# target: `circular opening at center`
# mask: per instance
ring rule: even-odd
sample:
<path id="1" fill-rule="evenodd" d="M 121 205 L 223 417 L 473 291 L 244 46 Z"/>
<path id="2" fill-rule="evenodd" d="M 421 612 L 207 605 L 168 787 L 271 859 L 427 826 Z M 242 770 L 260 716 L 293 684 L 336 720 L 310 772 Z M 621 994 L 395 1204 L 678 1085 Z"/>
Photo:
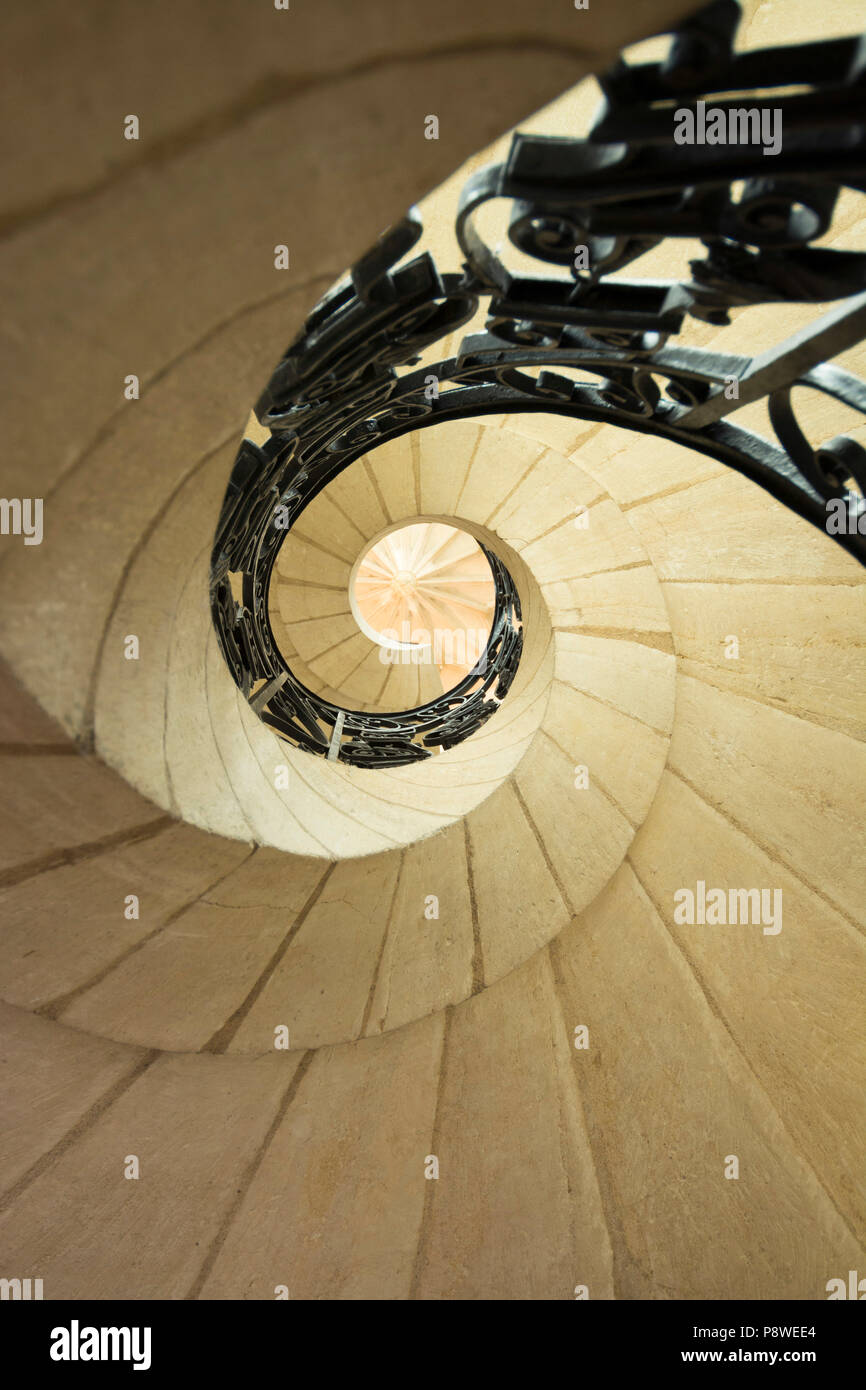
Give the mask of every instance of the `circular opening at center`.
<path id="1" fill-rule="evenodd" d="M 361 630 L 373 641 L 392 652 L 392 660 L 437 666 L 445 693 L 461 682 L 477 663 L 487 647 L 495 606 L 495 587 L 490 566 L 480 544 L 467 532 L 442 522 L 424 521 L 397 525 L 373 539 L 360 556 L 351 575 L 349 590 L 352 611 Z"/>

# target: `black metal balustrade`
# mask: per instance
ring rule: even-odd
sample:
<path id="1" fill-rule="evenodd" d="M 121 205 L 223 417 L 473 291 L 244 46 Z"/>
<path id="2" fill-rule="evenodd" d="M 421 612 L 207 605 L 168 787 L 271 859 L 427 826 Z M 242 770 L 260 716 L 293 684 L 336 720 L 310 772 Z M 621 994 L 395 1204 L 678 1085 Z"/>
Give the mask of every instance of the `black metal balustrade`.
<path id="1" fill-rule="evenodd" d="M 384 441 L 449 420 L 514 411 L 550 412 L 622 426 L 690 446 L 742 473 L 866 563 L 866 451 L 845 435 L 812 447 L 798 421 L 791 391 L 806 386 L 866 415 L 866 386 L 857 376 L 827 363 L 866 335 L 866 253 L 812 245 L 829 231 L 840 189 L 863 191 L 866 178 L 866 38 L 855 37 L 734 54 L 739 8 L 733 0 L 716 0 L 676 31 L 666 61 L 630 66 L 620 59 L 601 79 L 603 106 L 586 140 L 514 135 L 508 159 L 469 178 L 459 201 L 455 225 L 465 261 L 459 272 L 441 272 L 427 252 L 405 261 L 423 232 L 415 209 L 354 266 L 347 281 L 320 302 L 277 366 L 255 412 L 272 437 L 262 449 L 244 440 L 226 492 L 212 556 L 212 612 L 221 647 L 236 682 L 261 718 L 292 744 L 360 766 L 397 765 L 468 738 L 494 711 L 514 678 L 522 646 L 519 600 L 503 561 L 487 550 L 497 584 L 491 639 L 480 665 L 456 688 L 428 705 L 394 715 L 341 710 L 299 683 L 279 651 L 268 621 L 267 591 L 278 548 L 305 506 L 340 472 Z M 692 318 L 723 326 L 734 308 L 767 303 L 835 303 L 835 308 L 759 357 L 708 352 L 672 342 Z M 677 110 L 706 115 L 703 101 L 737 125 L 739 110 L 781 112 L 782 148 L 772 155 L 757 144 L 678 144 L 673 137 Z M 532 278 L 512 274 L 476 229 L 476 211 L 494 197 L 512 200 L 509 239 L 521 252 L 571 273 Z M 706 255 L 690 262 L 689 282 L 613 278 L 660 242 L 677 237 L 701 240 Z M 489 297 L 486 332 L 465 337 L 455 358 L 418 368 L 419 353 L 472 318 L 482 297 Z M 764 439 L 730 419 L 740 407 L 765 397 L 776 440 Z M 242 576 L 242 602 L 233 597 L 229 574 Z"/>

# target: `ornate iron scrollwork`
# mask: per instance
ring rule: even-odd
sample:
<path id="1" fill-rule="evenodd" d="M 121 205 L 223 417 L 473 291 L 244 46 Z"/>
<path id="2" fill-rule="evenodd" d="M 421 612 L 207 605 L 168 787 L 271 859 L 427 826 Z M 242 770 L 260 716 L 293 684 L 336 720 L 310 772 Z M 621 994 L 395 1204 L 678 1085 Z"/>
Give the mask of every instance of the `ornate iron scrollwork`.
<path id="1" fill-rule="evenodd" d="M 267 619 L 267 590 L 278 547 L 305 506 L 342 470 L 383 441 L 448 420 L 513 411 L 545 411 L 614 424 L 690 446 L 739 471 L 866 563 L 866 450 L 843 435 L 813 448 L 797 419 L 791 391 L 810 387 L 866 415 L 866 385 L 827 361 L 866 335 L 866 254 L 812 245 L 829 230 L 840 189 L 866 190 L 866 41 L 857 37 L 737 54 L 732 50 L 740 10 L 734 0 L 717 0 L 679 28 L 664 62 L 629 65 L 620 59 L 601 79 L 603 106 L 586 140 L 515 134 L 506 163 L 481 170 L 468 180 L 459 200 L 455 225 L 465 260 L 460 272 L 442 273 L 427 252 L 406 260 L 423 231 L 415 209 L 353 267 L 349 279 L 321 301 L 279 363 L 255 410 L 272 437 L 262 449 L 244 440 L 228 486 L 212 556 L 212 610 L 220 645 L 238 686 L 265 721 L 300 748 L 364 766 L 407 763 L 469 736 L 493 711 L 514 677 L 522 643 L 517 593 L 500 559 L 489 553 L 497 584 L 497 605 L 484 665 L 445 697 L 398 715 L 341 711 L 301 685 L 280 655 Z M 757 357 L 706 352 L 674 341 L 691 318 L 723 326 L 733 310 L 761 303 L 835 303 L 834 308 L 772 350 Z M 674 110 L 698 111 L 716 93 L 714 109 L 780 110 L 785 145 L 771 160 L 753 145 L 677 145 L 672 138 Z M 509 238 L 514 247 L 561 272 L 536 278 L 513 274 L 476 228 L 477 209 L 495 197 L 511 200 Z M 689 281 L 622 279 L 623 270 L 668 238 L 699 238 L 706 254 L 690 263 Z M 465 337 L 455 358 L 418 369 L 419 353 L 473 318 L 481 297 L 490 299 L 485 332 Z M 774 442 L 732 422 L 737 408 L 766 397 Z M 831 529 L 827 510 L 843 508 L 848 524 Z M 240 577 L 241 599 L 232 592 L 231 574 Z"/>

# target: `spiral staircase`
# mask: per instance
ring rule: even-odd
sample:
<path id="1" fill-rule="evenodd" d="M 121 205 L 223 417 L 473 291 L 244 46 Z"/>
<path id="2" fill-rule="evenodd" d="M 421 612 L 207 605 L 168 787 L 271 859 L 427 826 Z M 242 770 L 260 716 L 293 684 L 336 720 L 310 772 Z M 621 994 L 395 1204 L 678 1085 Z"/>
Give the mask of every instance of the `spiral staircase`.
<path id="1" fill-rule="evenodd" d="M 0 1274 L 42 1278 L 49 1299 L 324 1299 L 610 1299 L 823 1298 L 827 1278 L 865 1265 L 862 855 L 864 586 L 857 559 L 725 465 L 668 440 L 553 414 L 491 414 L 410 433 L 370 450 L 323 488 L 281 547 L 269 598 L 270 624 L 291 667 L 318 696 L 358 709 L 415 709 L 448 687 L 437 663 L 385 663 L 351 599 L 360 563 L 399 526 L 453 527 L 503 559 L 520 596 L 523 649 L 510 691 L 473 736 L 409 766 L 359 767 L 294 748 L 262 721 L 227 672 L 207 606 L 212 539 L 241 433 L 258 445 L 268 434 L 248 413 L 284 341 L 388 221 L 417 199 L 435 247 L 449 247 L 455 190 L 511 127 L 573 134 L 598 100 L 585 75 L 693 7 L 659 1 L 568 7 L 512 3 L 437 6 L 435 40 L 397 3 L 257 15 L 226 0 L 192 23 L 183 6 L 57 14 L 36 61 L 46 99 L 19 132 L 25 159 L 2 226 L 7 348 L 15 392 L 8 408 L 4 493 L 45 497 L 44 543 L 0 542 L 4 829 L 0 875 L 3 1114 Z M 773 884 L 784 892 L 784 929 L 678 924 L 673 895 L 700 880 L 723 889 Z M 800 324 L 799 307 L 767 305 L 695 331 L 698 347 L 756 352 Z M 785 0 L 791 38 L 850 28 L 850 8 Z M 833 401 L 817 396 L 802 407 L 811 437 L 866 432 Z M 741 46 L 770 42 L 781 6 L 747 3 Z M 90 102 L 67 110 L 58 77 L 71 54 L 80 72 L 94 73 Z M 853 196 L 833 227 L 840 244 L 862 246 L 866 224 Z M 35 19 L 22 11 L 7 22 L 13 54 L 30 50 Z M 142 112 L 140 149 L 118 136 L 126 110 Z M 290 245 L 290 272 L 275 271 L 272 246 Z M 439 140 L 423 139 L 426 112 L 439 113 Z M 127 373 L 140 377 L 140 398 L 123 398 Z M 215 73 L 239 96 L 214 99 Z M 741 412 L 759 430 L 763 404 Z"/>

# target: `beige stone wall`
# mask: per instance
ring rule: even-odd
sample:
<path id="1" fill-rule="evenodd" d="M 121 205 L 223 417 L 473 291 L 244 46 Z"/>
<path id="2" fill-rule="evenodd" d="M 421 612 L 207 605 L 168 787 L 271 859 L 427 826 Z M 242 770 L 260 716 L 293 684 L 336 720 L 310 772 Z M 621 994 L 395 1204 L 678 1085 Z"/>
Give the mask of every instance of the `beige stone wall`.
<path id="1" fill-rule="evenodd" d="M 863 951 L 861 831 L 863 759 L 863 571 L 835 545 L 725 468 L 672 444 L 548 415 L 449 426 L 373 454 L 334 485 L 363 540 L 404 517 L 452 518 L 504 548 L 523 597 L 528 649 L 509 700 L 478 736 L 425 765 L 378 774 L 327 765 L 282 746 L 243 706 L 216 650 L 206 604 L 206 564 L 223 490 L 250 405 L 306 311 L 391 219 L 440 184 L 422 206 L 437 257 L 456 264 L 449 219 L 458 182 L 513 124 L 583 129 L 597 98 L 588 83 L 530 114 L 687 4 L 606 0 L 579 14 L 563 4 L 440 3 L 432 32 L 413 6 L 324 3 L 279 13 L 222 0 L 212 5 L 19 6 L 4 18 L 10 70 L 0 253 L 8 382 L 2 492 L 45 498 L 44 544 L 0 539 L 3 819 L 0 906 L 4 1134 L 0 1151 L 0 1273 L 44 1278 L 46 1298 L 268 1298 L 285 1282 L 294 1298 L 561 1299 L 586 1283 L 592 1298 L 822 1298 L 828 1277 L 865 1264 Z M 762 884 L 783 889 L 783 929 L 687 927 L 674 920 L 674 892 L 700 879 L 725 889 Z M 304 616 L 323 620 L 321 661 L 346 635 L 326 605 L 344 589 L 350 549 L 331 573 L 320 543 L 336 522 L 324 500 L 294 579 L 316 566 Z M 689 342 L 755 352 L 811 315 L 758 307 L 723 331 L 693 324 Z M 784 0 L 790 37 L 848 31 L 851 6 Z M 778 39 L 779 4 L 749 4 L 746 43 Z M 803 416 L 815 439 L 854 427 L 836 408 L 814 400 Z M 863 216 L 853 198 L 843 209 L 838 244 L 863 246 Z M 275 243 L 291 245 L 291 273 L 273 271 Z M 121 139 L 127 112 L 141 115 L 141 142 Z M 660 254 L 639 273 L 671 275 L 678 266 Z M 426 112 L 440 114 L 440 141 L 422 140 Z M 121 659 L 128 632 L 141 636 L 141 660 Z M 141 400 L 124 402 L 123 378 L 140 375 Z M 127 1153 L 140 1156 L 141 1180 L 123 1180 Z M 274 787 L 274 762 L 290 765 L 289 791 Z M 424 1181 L 427 1154 L 440 1158 L 439 1182 Z M 740 1157 L 740 1181 L 723 1178 L 730 1153 Z M 724 658 L 726 635 L 738 635 L 739 660 Z"/>

